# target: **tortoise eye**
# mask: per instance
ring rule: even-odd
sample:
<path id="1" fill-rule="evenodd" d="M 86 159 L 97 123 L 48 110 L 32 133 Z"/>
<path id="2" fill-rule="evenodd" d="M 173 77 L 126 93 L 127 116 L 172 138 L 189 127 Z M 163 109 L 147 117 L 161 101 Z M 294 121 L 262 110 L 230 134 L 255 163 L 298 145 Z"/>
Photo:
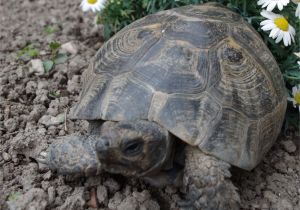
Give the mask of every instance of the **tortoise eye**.
<path id="1" fill-rule="evenodd" d="M 129 140 L 125 142 L 122 146 L 122 150 L 125 155 L 128 156 L 134 156 L 139 155 L 143 148 L 143 144 L 144 144 L 142 140 L 140 139 L 132 139 L 134 140 Z"/>

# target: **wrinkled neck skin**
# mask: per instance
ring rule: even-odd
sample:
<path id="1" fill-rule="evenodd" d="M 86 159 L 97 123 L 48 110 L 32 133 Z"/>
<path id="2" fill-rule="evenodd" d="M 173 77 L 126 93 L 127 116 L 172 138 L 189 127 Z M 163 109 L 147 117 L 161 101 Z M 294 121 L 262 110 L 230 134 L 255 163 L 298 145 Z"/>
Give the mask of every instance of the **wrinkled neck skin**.
<path id="1" fill-rule="evenodd" d="M 154 176 L 160 173 L 160 172 L 169 170 L 173 168 L 174 155 L 174 151 L 175 143 L 172 135 L 168 135 L 168 141 L 169 145 L 167 146 L 168 148 L 163 159 L 152 167 L 146 171 L 140 174 L 137 174 L 136 177 L 149 177 Z"/>
<path id="2" fill-rule="evenodd" d="M 170 157 L 166 160 L 164 164 L 160 169 L 161 170 L 155 170 L 151 173 L 145 173 L 143 177 L 139 177 L 141 178 L 147 183 L 158 188 L 166 187 L 166 186 L 170 185 L 178 187 L 181 187 L 183 183 L 182 183 L 184 171 L 185 155 L 185 149 L 186 144 L 174 136 L 172 136 L 172 140 L 173 144 L 172 147 L 173 149 L 171 150 Z"/>

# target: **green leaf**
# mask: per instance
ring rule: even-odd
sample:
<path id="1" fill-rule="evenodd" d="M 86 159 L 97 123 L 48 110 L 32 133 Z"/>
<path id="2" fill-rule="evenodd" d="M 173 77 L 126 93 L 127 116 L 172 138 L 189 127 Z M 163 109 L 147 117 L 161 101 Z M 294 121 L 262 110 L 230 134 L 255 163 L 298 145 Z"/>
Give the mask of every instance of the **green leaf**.
<path id="1" fill-rule="evenodd" d="M 300 80 L 300 71 L 298 70 L 290 70 L 292 71 L 287 71 L 284 75 L 285 78 L 290 79 L 296 80 Z"/>
<path id="2" fill-rule="evenodd" d="M 49 48 L 53 51 L 58 50 L 61 46 L 62 45 L 58 42 L 52 42 L 49 44 Z"/>
<path id="3" fill-rule="evenodd" d="M 59 98 L 60 96 L 60 91 L 50 91 L 49 96 L 50 97 L 55 98 Z"/>
<path id="4" fill-rule="evenodd" d="M 58 31 L 59 31 L 59 27 L 56 25 L 52 25 L 54 26 L 48 26 L 44 28 L 44 33 L 48 34 L 49 35 L 54 33 Z"/>
<path id="5" fill-rule="evenodd" d="M 43 64 L 45 72 L 47 73 L 53 68 L 54 64 L 55 63 L 51 60 L 46 60 L 42 62 L 44 63 Z"/>
<path id="6" fill-rule="evenodd" d="M 14 192 L 10 194 L 8 198 L 8 201 L 15 201 L 16 200 L 22 195 L 21 192 Z"/>
<path id="7" fill-rule="evenodd" d="M 35 48 L 32 44 L 31 44 L 27 46 L 22 49 L 18 52 L 18 57 L 20 57 L 24 55 L 26 55 L 30 57 L 31 58 L 35 57 L 39 55 L 39 50 Z"/>
<path id="8" fill-rule="evenodd" d="M 57 64 L 61 64 L 66 62 L 68 58 L 68 56 L 67 55 L 63 53 L 60 53 L 56 55 L 54 59 L 54 63 Z"/>
<path id="9" fill-rule="evenodd" d="M 35 57 L 39 55 L 39 51 L 37 49 L 33 48 L 34 49 L 29 49 L 27 52 L 27 53 L 31 58 Z"/>

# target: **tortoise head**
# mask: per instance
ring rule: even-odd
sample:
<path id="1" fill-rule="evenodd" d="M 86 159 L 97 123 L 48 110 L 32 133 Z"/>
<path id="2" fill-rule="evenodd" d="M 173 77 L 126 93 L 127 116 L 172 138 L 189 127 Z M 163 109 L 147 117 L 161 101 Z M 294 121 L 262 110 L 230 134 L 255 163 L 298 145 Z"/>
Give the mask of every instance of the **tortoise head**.
<path id="1" fill-rule="evenodd" d="M 154 174 L 162 169 L 169 162 L 172 150 L 172 143 L 169 132 L 154 122 L 144 121 L 135 121 L 133 122 L 127 122 L 105 123 L 104 122 L 101 134 L 101 138 L 96 142 L 95 147 L 97 155 L 101 163 L 101 168 L 108 172 L 121 174 L 125 176 L 142 176 Z"/>

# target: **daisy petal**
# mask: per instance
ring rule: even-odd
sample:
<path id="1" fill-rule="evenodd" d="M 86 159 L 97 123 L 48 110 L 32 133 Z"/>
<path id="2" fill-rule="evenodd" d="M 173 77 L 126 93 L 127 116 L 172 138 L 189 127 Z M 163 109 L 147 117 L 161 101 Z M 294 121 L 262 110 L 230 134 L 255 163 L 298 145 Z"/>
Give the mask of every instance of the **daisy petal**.
<path id="1" fill-rule="evenodd" d="M 292 88 L 292 92 L 293 96 L 296 94 L 298 90 L 297 86 L 295 86 Z"/>
<path id="2" fill-rule="evenodd" d="M 268 5 L 267 10 L 268 11 L 272 11 L 275 7 L 277 3 L 274 1 L 273 1 Z"/>
<path id="3" fill-rule="evenodd" d="M 268 24 L 262 27 L 262 30 L 267 31 L 268 31 L 277 27 L 276 26 L 273 22 L 272 24 Z"/>
<path id="4" fill-rule="evenodd" d="M 296 18 L 297 17 L 299 17 L 300 20 L 300 4 L 299 2 L 295 13 Z"/>
<path id="5" fill-rule="evenodd" d="M 276 28 L 272 29 L 272 30 L 269 36 L 270 37 L 274 39 L 277 37 L 280 30 L 281 29 Z"/>
<path id="6" fill-rule="evenodd" d="M 280 33 L 278 35 L 277 40 L 276 38 L 275 43 L 279 43 L 283 38 L 283 36 L 284 36 L 282 31 L 280 31 Z"/>

